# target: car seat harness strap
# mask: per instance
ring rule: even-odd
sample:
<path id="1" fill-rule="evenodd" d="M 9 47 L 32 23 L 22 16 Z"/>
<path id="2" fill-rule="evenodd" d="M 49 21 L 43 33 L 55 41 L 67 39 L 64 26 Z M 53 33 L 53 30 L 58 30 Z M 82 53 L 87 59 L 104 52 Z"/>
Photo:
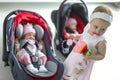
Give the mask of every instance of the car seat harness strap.
<path id="1" fill-rule="evenodd" d="M 24 48 L 30 56 L 32 64 L 35 66 L 33 67 L 39 68 L 39 67 L 42 63 L 41 59 L 39 59 L 38 50 L 38 46 L 35 53 L 35 55 L 33 55 L 31 51 L 27 48 L 27 43 L 25 47 L 24 45 Z"/>

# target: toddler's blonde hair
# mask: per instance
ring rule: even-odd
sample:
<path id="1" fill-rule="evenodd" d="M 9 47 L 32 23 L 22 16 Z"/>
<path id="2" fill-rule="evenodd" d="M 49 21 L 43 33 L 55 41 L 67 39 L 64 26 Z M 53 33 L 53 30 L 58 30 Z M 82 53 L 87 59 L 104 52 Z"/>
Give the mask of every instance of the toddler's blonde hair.
<path id="1" fill-rule="evenodd" d="M 92 13 L 99 12 L 103 12 L 113 17 L 113 15 L 111 9 L 106 6 L 99 6 L 95 8 Z"/>

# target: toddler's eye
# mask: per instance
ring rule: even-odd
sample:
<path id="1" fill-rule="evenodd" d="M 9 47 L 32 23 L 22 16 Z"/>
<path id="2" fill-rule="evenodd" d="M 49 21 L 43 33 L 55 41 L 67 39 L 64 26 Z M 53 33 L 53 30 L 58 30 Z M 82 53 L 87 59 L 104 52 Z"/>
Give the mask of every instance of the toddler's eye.
<path id="1" fill-rule="evenodd" d="M 95 29 L 99 28 L 97 27 L 99 26 L 94 26 Z"/>
<path id="2" fill-rule="evenodd" d="M 100 29 L 103 31 L 105 31 L 105 29 Z"/>

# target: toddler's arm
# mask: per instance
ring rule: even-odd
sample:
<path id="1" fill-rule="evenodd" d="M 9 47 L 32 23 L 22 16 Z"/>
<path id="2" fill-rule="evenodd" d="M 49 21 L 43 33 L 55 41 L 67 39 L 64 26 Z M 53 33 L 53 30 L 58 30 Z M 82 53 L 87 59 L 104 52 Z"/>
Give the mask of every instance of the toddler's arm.
<path id="1" fill-rule="evenodd" d="M 106 41 L 104 40 L 105 41 L 101 41 L 96 45 L 97 51 L 97 53 L 92 53 L 92 55 L 90 56 L 85 56 L 85 59 L 100 60 L 104 59 L 106 51 Z"/>

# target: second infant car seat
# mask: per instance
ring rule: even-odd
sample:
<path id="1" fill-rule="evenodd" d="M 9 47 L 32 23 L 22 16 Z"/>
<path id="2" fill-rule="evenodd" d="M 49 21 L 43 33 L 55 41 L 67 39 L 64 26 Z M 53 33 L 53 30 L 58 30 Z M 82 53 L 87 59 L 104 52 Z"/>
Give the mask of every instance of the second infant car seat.
<path id="1" fill-rule="evenodd" d="M 58 10 L 53 10 L 51 14 L 51 17 L 52 21 L 54 24 L 57 30 L 57 32 L 55 38 L 55 42 L 54 40 L 56 47 L 56 49 L 61 52 L 64 57 L 67 57 L 71 51 L 73 49 L 74 45 L 69 48 L 68 45 L 66 48 L 66 44 L 64 47 L 64 44 L 68 38 L 67 37 L 67 32 L 65 28 L 65 24 L 68 19 L 69 18 L 71 17 L 76 19 L 78 24 L 77 25 L 77 31 L 81 34 L 83 32 L 84 28 L 88 22 L 88 10 L 86 5 L 84 1 L 83 0 L 79 0 L 76 2 L 77 1 L 69 2 L 72 0 L 64 0 L 61 4 Z"/>

